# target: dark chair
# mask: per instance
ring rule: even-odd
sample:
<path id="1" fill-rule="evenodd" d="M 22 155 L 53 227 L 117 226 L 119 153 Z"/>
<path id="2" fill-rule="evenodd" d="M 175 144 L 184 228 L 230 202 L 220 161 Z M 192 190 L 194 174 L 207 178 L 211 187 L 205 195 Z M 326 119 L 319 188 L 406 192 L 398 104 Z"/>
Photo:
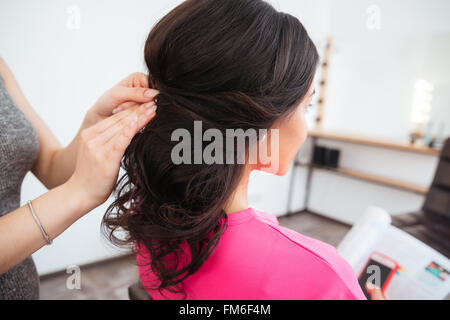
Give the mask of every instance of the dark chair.
<path id="1" fill-rule="evenodd" d="M 130 286 L 129 285 L 128 292 L 130 300 L 152 300 L 152 299 L 147 293 L 143 287 L 142 283 L 139 280 L 138 282 Z"/>
<path id="2" fill-rule="evenodd" d="M 393 216 L 392 221 L 393 225 L 405 231 L 446 256 L 450 259 L 450 138 L 447 138 L 442 149 L 439 161 L 433 181 L 428 192 L 424 203 L 421 209 L 417 212 Z"/>

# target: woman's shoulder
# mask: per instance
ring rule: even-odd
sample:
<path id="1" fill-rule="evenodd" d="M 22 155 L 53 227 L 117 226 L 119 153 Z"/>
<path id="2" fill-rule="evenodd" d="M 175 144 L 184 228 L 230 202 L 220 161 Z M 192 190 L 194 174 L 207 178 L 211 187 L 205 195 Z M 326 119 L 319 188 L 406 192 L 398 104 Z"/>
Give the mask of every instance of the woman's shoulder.
<path id="1" fill-rule="evenodd" d="M 285 244 L 282 246 L 276 246 L 277 249 L 292 250 L 301 249 L 320 259 L 325 260 L 328 258 L 335 258 L 337 251 L 333 246 L 319 240 L 304 235 L 294 230 L 281 226 L 276 216 L 268 213 L 256 210 L 253 210 L 257 223 L 261 224 L 266 230 L 264 231 L 271 234 L 272 241 L 276 240 Z"/>
<path id="2" fill-rule="evenodd" d="M 314 290 L 310 290 L 309 295 L 315 290 L 319 290 L 313 296 L 319 294 L 324 297 L 332 299 L 338 298 L 341 296 L 347 298 L 363 298 L 362 292 L 359 286 L 355 272 L 346 260 L 342 258 L 334 247 L 322 241 L 306 236 L 291 229 L 281 226 L 277 223 L 265 223 L 271 214 L 258 213 L 266 219 L 260 219 L 260 222 L 265 224 L 266 232 L 265 239 L 271 242 L 265 241 L 264 246 L 264 252 L 266 263 L 271 265 L 269 277 L 278 278 L 281 274 L 285 278 L 289 278 L 290 288 L 294 288 L 296 283 L 300 286 L 305 287 L 314 288 Z M 301 290 L 295 292 L 304 294 Z"/>
<path id="3" fill-rule="evenodd" d="M 257 219 L 270 224 L 278 226 L 279 224 L 279 222 L 276 216 L 275 215 L 253 209 L 254 214 Z"/>

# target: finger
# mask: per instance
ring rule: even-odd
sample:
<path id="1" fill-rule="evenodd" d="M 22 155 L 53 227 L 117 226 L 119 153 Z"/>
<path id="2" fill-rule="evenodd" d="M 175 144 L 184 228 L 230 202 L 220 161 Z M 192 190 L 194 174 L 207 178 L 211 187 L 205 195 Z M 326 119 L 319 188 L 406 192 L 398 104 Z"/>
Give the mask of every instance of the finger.
<path id="1" fill-rule="evenodd" d="M 153 101 L 142 104 L 137 106 L 139 107 L 135 109 L 133 109 L 138 111 L 138 131 L 142 129 L 155 115 L 155 114 L 157 107 L 154 101 Z"/>
<path id="2" fill-rule="evenodd" d="M 116 134 L 113 138 L 108 141 L 107 144 L 106 150 L 109 150 L 109 154 L 113 159 L 113 161 L 120 161 L 126 148 L 127 148 L 129 144 L 132 139 L 140 129 L 152 119 L 156 116 L 156 104 L 152 109 L 153 113 L 148 110 L 146 112 L 147 116 L 145 121 L 143 123 L 139 123 L 139 121 L 134 122 L 129 122 L 127 126 L 120 132 Z"/>
<path id="3" fill-rule="evenodd" d="M 370 292 L 371 298 L 373 300 L 385 300 L 385 298 L 382 293 L 381 290 L 382 289 L 377 288 L 375 289 Z"/>
<path id="4" fill-rule="evenodd" d="M 105 145 L 105 149 L 109 156 L 111 161 L 115 162 L 120 163 L 121 160 L 126 149 L 134 136 L 138 131 L 138 123 L 136 118 L 129 120 L 129 122 L 122 128 L 123 129 L 119 132 Z"/>
<path id="5" fill-rule="evenodd" d="M 119 105 L 119 106 L 112 110 L 112 114 L 115 114 L 131 107 L 140 105 L 139 103 L 133 102 L 126 102 Z"/>
<path id="6" fill-rule="evenodd" d="M 133 76 L 133 86 L 138 86 L 148 88 L 149 86 L 148 79 L 148 75 L 145 75 L 147 74 L 136 72 Z"/>
<path id="7" fill-rule="evenodd" d="M 110 105 L 115 107 L 125 102 L 131 101 L 143 103 L 151 101 L 159 92 L 159 91 L 152 89 L 137 87 L 117 86 L 113 88 L 112 87 L 110 97 L 112 100 Z"/>
<path id="8" fill-rule="evenodd" d="M 108 128 L 112 126 L 116 123 L 129 115 L 133 110 L 132 108 L 130 109 L 124 110 L 124 111 L 111 116 L 103 120 L 91 127 L 86 130 L 87 131 L 89 136 L 94 135 L 98 135 L 98 134 L 103 132 L 104 131 Z"/>
<path id="9" fill-rule="evenodd" d="M 366 285 L 366 289 L 370 295 L 372 300 L 385 300 L 385 298 L 380 288 L 376 286 L 369 282 L 367 282 Z"/>
<path id="10" fill-rule="evenodd" d="M 103 132 L 93 139 L 92 143 L 99 146 L 104 144 L 111 140 L 114 136 L 124 128 L 132 119 L 137 117 L 138 121 L 137 126 L 137 130 L 141 129 L 154 117 L 156 108 L 153 101 L 149 103 L 142 105 L 133 112 L 112 126 L 108 128 Z"/>
<path id="11" fill-rule="evenodd" d="M 138 121 L 138 126 L 137 130 L 139 131 L 143 128 L 155 117 L 157 108 L 156 104 L 152 101 L 141 106 L 144 116 L 139 118 Z"/>
<path id="12" fill-rule="evenodd" d="M 129 122 L 135 118 L 139 118 L 139 116 L 137 112 L 134 112 L 130 113 L 119 121 L 107 128 L 96 136 L 93 139 L 91 143 L 99 147 L 105 144 L 114 136 L 119 132 L 125 127 L 126 127 Z"/>
<path id="13" fill-rule="evenodd" d="M 148 75 L 145 74 L 140 72 L 136 72 L 131 74 L 117 84 L 124 86 L 135 87 L 139 87 L 148 88 L 149 86 L 148 79 Z"/>

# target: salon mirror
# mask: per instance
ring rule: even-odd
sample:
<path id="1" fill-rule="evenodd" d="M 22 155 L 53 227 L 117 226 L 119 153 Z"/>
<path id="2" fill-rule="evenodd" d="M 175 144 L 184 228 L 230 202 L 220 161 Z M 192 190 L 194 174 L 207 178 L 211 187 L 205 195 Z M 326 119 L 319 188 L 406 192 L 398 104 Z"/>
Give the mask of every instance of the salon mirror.
<path id="1" fill-rule="evenodd" d="M 327 40 L 321 39 L 317 42 L 322 58 L 327 61 L 328 73 L 319 70 L 317 83 L 325 100 L 321 108 L 316 108 L 311 128 L 329 131 L 382 139 L 395 142 L 425 145 L 433 141 L 432 146 L 439 147 L 439 142 L 450 135 L 450 20 L 448 16 L 450 9 L 450 1 L 442 0 L 418 1 L 358 1 L 344 0 L 332 3 L 328 29 L 332 45 L 331 52 L 326 55 Z M 321 116 L 317 115 L 322 107 Z"/>

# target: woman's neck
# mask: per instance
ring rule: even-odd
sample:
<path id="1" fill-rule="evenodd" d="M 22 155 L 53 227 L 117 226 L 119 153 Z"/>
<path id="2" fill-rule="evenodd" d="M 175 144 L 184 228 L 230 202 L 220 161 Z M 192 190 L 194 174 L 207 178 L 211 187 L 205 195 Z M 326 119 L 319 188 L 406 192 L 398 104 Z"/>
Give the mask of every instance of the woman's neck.
<path id="1" fill-rule="evenodd" d="M 243 175 L 235 191 L 231 197 L 230 200 L 224 209 L 227 214 L 230 214 L 248 209 L 248 188 L 249 178 L 252 170 L 250 168 L 246 167 L 244 171 Z"/>

